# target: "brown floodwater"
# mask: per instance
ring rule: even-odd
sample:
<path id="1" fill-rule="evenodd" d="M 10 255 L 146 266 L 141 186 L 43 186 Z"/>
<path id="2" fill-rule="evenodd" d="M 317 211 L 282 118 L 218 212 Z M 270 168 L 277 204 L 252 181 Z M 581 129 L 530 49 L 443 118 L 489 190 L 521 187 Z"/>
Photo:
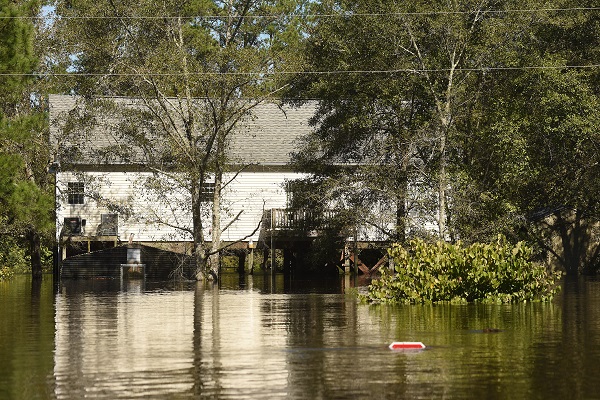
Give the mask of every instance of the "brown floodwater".
<path id="1" fill-rule="evenodd" d="M 484 305 L 369 306 L 357 304 L 351 289 L 353 280 L 305 281 L 267 275 L 245 276 L 225 275 L 219 288 L 195 283 L 186 284 L 104 280 L 63 282 L 56 290 L 49 275 L 37 286 L 24 276 L 0 284 L 0 399 L 311 399 L 600 399 L 600 280 L 587 277 L 564 282 L 561 294 L 550 304 Z M 421 341 L 428 347 L 419 351 L 390 351 L 387 346 L 393 341 Z"/>

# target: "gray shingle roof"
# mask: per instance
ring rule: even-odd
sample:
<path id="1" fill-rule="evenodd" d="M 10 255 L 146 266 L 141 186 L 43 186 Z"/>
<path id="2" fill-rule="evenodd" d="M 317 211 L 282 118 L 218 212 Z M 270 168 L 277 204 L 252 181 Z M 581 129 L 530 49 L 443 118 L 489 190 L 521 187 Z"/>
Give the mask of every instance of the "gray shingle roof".
<path id="1" fill-rule="evenodd" d="M 127 121 L 110 113 L 99 113 L 93 117 L 92 122 L 78 125 L 72 122 L 78 119 L 67 119 L 68 115 L 76 114 L 80 110 L 77 97 L 63 95 L 49 95 L 51 144 L 57 148 L 60 157 L 74 160 L 78 163 L 93 164 L 119 164 L 139 162 L 143 159 L 144 150 L 140 147 L 132 151 L 132 143 L 123 132 L 127 129 Z M 316 103 L 312 102 L 300 107 L 281 106 L 272 102 L 264 102 L 253 108 L 250 114 L 238 123 L 231 135 L 229 157 L 235 164 L 284 165 L 290 161 L 290 153 L 296 150 L 297 140 L 310 132 L 309 119 L 313 116 L 316 109 Z M 116 98 L 114 102 L 129 107 L 136 107 L 134 99 Z"/>
<path id="2" fill-rule="evenodd" d="M 230 156 L 234 159 L 239 159 L 246 163 L 251 162 L 268 165 L 279 165 L 288 163 L 290 159 L 289 154 L 297 148 L 296 140 L 308 134 L 312 129 L 309 125 L 309 119 L 313 116 L 316 109 L 316 103 L 308 104 L 299 108 L 281 107 L 273 103 L 262 103 L 253 110 L 253 116 L 240 123 L 239 129 L 232 137 Z"/>

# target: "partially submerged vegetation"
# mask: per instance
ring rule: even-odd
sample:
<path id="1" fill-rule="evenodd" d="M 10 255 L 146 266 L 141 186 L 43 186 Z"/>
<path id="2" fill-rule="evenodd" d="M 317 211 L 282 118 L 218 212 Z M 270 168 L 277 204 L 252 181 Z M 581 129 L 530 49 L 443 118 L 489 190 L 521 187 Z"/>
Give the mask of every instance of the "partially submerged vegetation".
<path id="1" fill-rule="evenodd" d="M 531 261 L 532 248 L 521 242 L 513 246 L 502 236 L 498 236 L 497 241 L 489 244 L 477 243 L 468 246 L 443 242 L 427 243 L 419 239 L 412 240 L 407 249 L 397 244 L 389 248 L 389 255 L 394 259 L 396 274 L 383 270 L 380 279 L 374 280 L 361 299 L 367 303 L 410 304 L 446 302 L 459 303 L 475 302 L 494 303 L 503 303 L 537 301 L 549 301 L 560 288 L 556 283 L 561 274 L 559 271 L 548 271 L 546 267 Z"/>
<path id="2" fill-rule="evenodd" d="M 8 280 L 16 275 L 23 274 L 31 274 L 31 257 L 26 248 L 26 243 L 15 240 L 7 235 L 0 240 L 0 281 Z M 40 253 L 42 272 L 47 273 L 52 271 L 52 252 L 47 246 L 41 246 Z"/>

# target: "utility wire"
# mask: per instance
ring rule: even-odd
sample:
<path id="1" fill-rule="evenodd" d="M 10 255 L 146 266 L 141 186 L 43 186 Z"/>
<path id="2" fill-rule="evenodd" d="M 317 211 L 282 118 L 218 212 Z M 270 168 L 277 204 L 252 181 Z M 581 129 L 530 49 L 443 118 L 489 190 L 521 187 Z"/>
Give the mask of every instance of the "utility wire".
<path id="1" fill-rule="evenodd" d="M 340 17 L 344 18 L 353 17 L 372 17 L 395 16 L 419 16 L 450 15 L 489 14 L 529 13 L 546 12 L 600 11 L 600 7 L 571 7 L 569 8 L 550 8 L 528 9 L 486 10 L 460 11 L 437 11 L 403 12 L 367 13 L 355 13 L 351 12 L 333 13 L 315 13 L 297 14 L 243 15 L 233 16 L 233 17 L 247 19 L 278 18 L 290 17 L 291 18 L 333 18 Z M 38 16 L 0 16 L 0 19 L 51 19 L 55 18 L 62 19 L 86 19 L 90 20 L 105 19 L 148 20 L 181 19 L 179 18 L 192 19 L 209 19 L 230 18 L 232 15 L 209 15 L 175 16 L 158 15 L 146 16 L 94 16 L 90 15 L 80 16 L 68 16 L 60 15 L 50 12 L 50 13 Z"/>
<path id="2" fill-rule="evenodd" d="M 256 76 L 262 77 L 280 75 L 332 75 L 375 74 L 419 73 L 460 72 L 483 72 L 506 71 L 539 70 L 584 69 L 593 69 L 600 68 L 600 64 L 590 64 L 588 65 L 536 66 L 503 67 L 454 68 L 456 69 L 443 68 L 437 69 L 401 69 L 379 70 L 341 70 L 319 71 L 280 71 L 258 72 L 192 72 L 184 73 L 187 75 L 204 76 Z M 174 77 L 183 76 L 184 72 L 159 72 L 137 73 L 83 73 L 79 72 L 53 73 L 20 73 L 2 72 L 0 76 L 19 77 L 109 77 L 134 77 L 138 76 L 155 77 Z"/>

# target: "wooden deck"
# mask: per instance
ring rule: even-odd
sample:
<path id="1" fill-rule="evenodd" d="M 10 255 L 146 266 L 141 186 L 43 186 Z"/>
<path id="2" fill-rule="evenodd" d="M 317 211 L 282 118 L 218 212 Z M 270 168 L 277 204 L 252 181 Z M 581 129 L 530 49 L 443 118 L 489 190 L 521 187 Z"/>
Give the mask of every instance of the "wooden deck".
<path id="1" fill-rule="evenodd" d="M 304 237 L 309 238 L 314 238 L 321 231 L 332 229 L 330 222 L 335 213 L 331 212 L 324 215 L 303 209 L 297 210 L 274 208 L 264 212 L 261 234 L 266 237 L 277 236 L 282 237 L 287 236 L 291 239 L 296 239 Z"/>
<path id="2" fill-rule="evenodd" d="M 287 260 L 293 252 L 302 252 L 307 249 L 309 244 L 319 236 L 326 233 L 338 235 L 342 241 L 346 239 L 342 231 L 334 232 L 335 226 L 332 222 L 336 216 L 333 211 L 325 214 L 313 212 L 309 210 L 302 210 L 280 209 L 265 210 L 259 240 L 259 245 L 265 253 L 264 260 L 266 265 L 267 258 L 271 260 L 271 268 L 274 272 L 275 250 L 280 249 L 284 251 L 284 265 L 294 263 Z M 357 242 L 353 241 L 342 254 L 340 262 L 343 266 L 351 266 L 355 273 L 359 271 L 366 276 L 377 272 L 381 267 L 387 264 L 388 259 L 387 254 L 379 255 L 376 259 L 365 262 L 353 254 L 358 254 L 367 249 L 373 250 L 375 243 Z"/>

